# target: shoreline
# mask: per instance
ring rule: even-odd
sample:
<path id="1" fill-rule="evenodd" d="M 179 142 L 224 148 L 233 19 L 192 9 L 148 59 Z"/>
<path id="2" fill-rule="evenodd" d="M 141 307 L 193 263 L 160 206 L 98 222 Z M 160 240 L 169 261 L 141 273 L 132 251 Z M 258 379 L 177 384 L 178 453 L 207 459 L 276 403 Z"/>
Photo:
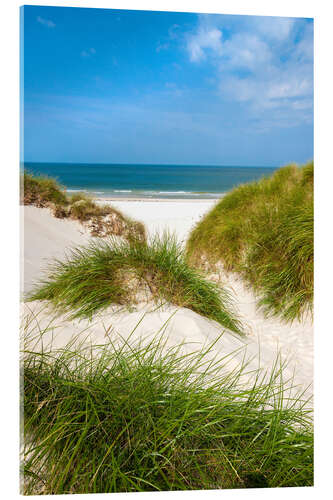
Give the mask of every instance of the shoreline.
<path id="1" fill-rule="evenodd" d="M 86 189 L 76 189 L 66 188 L 64 192 L 69 196 L 74 195 L 78 193 L 82 193 L 87 196 L 98 202 L 105 201 L 147 201 L 170 202 L 202 202 L 219 201 L 230 191 L 218 192 L 220 193 L 196 192 L 172 192 L 164 193 L 159 191 L 153 192 L 155 191 L 146 192 L 142 191 L 130 190 L 126 192 L 105 192 Z"/>
<path id="2" fill-rule="evenodd" d="M 183 198 L 157 198 L 135 197 L 128 198 L 122 197 L 93 197 L 94 202 L 108 202 L 112 201 L 119 202 L 155 202 L 190 203 L 197 203 L 218 202 L 222 198 L 194 198 L 196 199 L 190 198 L 187 199 Z"/>

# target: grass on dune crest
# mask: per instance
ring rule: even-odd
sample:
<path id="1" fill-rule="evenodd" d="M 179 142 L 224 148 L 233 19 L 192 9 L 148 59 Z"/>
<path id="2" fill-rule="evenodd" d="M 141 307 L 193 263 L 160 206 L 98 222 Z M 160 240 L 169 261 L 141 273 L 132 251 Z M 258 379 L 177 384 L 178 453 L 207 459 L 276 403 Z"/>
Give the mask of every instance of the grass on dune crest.
<path id="1" fill-rule="evenodd" d="M 58 218 L 69 218 L 83 222 L 89 223 L 88 226 L 93 236 L 105 236 L 112 234 L 130 239 L 136 238 L 140 240 L 145 240 L 146 236 L 144 225 L 125 216 L 119 211 L 113 207 L 107 204 L 98 204 L 91 197 L 84 193 L 75 193 L 69 196 L 64 189 L 55 179 L 40 175 L 36 176 L 34 174 L 24 171 L 21 177 L 21 202 L 25 205 L 34 205 L 38 207 L 50 207 L 54 216 Z"/>
<path id="2" fill-rule="evenodd" d="M 60 310 L 71 313 L 73 317 L 88 317 L 112 304 L 130 304 L 139 301 L 138 296 L 142 290 L 146 290 L 150 298 L 158 301 L 169 302 L 174 305 L 188 308 L 208 318 L 215 320 L 225 327 L 241 334 L 241 326 L 233 313 L 228 293 L 219 286 L 204 279 L 200 272 L 188 265 L 185 260 L 183 250 L 174 236 L 165 233 L 161 236 L 156 235 L 149 243 L 135 240 L 129 243 L 112 238 L 92 243 L 87 246 L 73 249 L 64 261 L 56 261 L 50 266 L 48 277 L 41 282 L 28 298 L 30 300 L 49 300 Z"/>
<path id="3" fill-rule="evenodd" d="M 48 203 L 53 203 L 56 205 L 68 206 L 69 201 L 64 189 L 55 179 L 45 176 L 40 175 L 36 176 L 25 170 L 21 176 L 21 202 L 26 205 L 30 204 L 42 206 Z"/>
<path id="4" fill-rule="evenodd" d="M 134 347 L 125 342 L 116 348 L 109 344 L 99 347 L 98 355 L 91 357 L 91 350 L 72 351 L 71 347 L 54 352 L 25 352 L 23 369 L 24 429 L 25 440 L 22 464 L 24 476 L 24 494 L 92 493 L 266 487 L 301 486 L 313 486 L 313 433 L 311 417 L 299 398 L 286 402 L 287 387 L 282 382 L 282 367 L 276 362 L 269 377 L 254 376 L 252 387 L 246 389 L 239 381 L 245 366 L 232 373 L 222 375 L 219 362 L 206 360 L 207 351 L 184 356 L 178 348 L 166 350 L 163 337 L 145 346 L 139 344 Z"/>
<path id="5" fill-rule="evenodd" d="M 269 177 L 237 187 L 225 196 L 197 225 L 192 232 L 187 244 L 187 257 L 191 263 L 200 266 L 206 261 L 211 265 L 221 262 L 226 269 L 240 273 L 247 283 L 254 287 L 260 298 L 259 303 L 267 314 L 279 315 L 289 322 L 300 317 L 305 313 L 312 312 L 313 296 L 313 162 L 301 167 L 293 165 L 282 168 Z"/>

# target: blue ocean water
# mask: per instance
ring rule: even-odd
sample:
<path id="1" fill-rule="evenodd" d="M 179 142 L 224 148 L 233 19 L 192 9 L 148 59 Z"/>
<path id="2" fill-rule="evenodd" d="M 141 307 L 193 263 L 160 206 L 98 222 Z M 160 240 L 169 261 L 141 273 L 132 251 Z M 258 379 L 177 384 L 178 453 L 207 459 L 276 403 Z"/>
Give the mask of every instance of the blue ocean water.
<path id="1" fill-rule="evenodd" d="M 131 164 L 87 164 L 55 163 L 24 163 L 22 167 L 35 174 L 42 174 L 54 177 L 71 192 L 78 190 L 90 192 L 94 197 L 110 197 L 129 198 L 133 197 L 154 198 L 171 198 L 182 199 L 215 198 L 228 191 L 239 184 L 255 180 L 267 175 L 271 175 L 275 168 L 250 166 L 246 167 L 225 166 L 155 165 Z"/>

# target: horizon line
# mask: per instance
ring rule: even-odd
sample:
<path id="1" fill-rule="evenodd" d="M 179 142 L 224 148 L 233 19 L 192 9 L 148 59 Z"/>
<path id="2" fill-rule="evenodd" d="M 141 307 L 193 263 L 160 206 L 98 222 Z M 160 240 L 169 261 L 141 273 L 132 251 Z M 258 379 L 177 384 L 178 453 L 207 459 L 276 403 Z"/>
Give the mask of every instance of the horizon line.
<path id="1" fill-rule="evenodd" d="M 20 160 L 20 163 L 26 164 L 30 163 L 39 164 L 50 164 L 57 165 L 61 164 L 76 165 L 113 165 L 124 166 L 128 165 L 145 166 L 187 166 L 198 167 L 202 166 L 207 167 L 235 167 L 246 168 L 250 167 L 263 168 L 278 168 L 281 166 L 287 165 L 291 163 L 299 163 L 295 162 L 287 162 L 280 165 L 276 165 L 272 166 L 268 165 L 238 165 L 207 164 L 197 164 L 187 163 L 189 164 L 177 163 L 130 163 L 118 162 L 114 163 L 100 162 L 70 162 L 66 161 L 62 162 L 42 161 L 24 160 Z"/>

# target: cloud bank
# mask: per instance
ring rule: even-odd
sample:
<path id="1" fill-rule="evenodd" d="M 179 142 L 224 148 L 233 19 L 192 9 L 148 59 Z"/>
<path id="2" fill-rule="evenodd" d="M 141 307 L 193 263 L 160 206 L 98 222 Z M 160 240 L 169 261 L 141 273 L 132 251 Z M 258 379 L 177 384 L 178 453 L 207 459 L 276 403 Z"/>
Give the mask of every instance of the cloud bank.
<path id="1" fill-rule="evenodd" d="M 197 65 L 211 65 L 216 75 L 217 91 L 222 99 L 240 103 L 251 111 L 254 116 L 263 117 L 268 111 L 271 115 L 270 126 L 278 125 L 283 126 L 291 126 L 301 123 L 311 123 L 313 113 L 313 24 L 310 20 L 282 18 L 244 16 L 244 21 L 235 25 L 234 16 L 217 16 L 201 15 L 196 30 L 185 34 L 185 47 L 190 62 Z"/>

